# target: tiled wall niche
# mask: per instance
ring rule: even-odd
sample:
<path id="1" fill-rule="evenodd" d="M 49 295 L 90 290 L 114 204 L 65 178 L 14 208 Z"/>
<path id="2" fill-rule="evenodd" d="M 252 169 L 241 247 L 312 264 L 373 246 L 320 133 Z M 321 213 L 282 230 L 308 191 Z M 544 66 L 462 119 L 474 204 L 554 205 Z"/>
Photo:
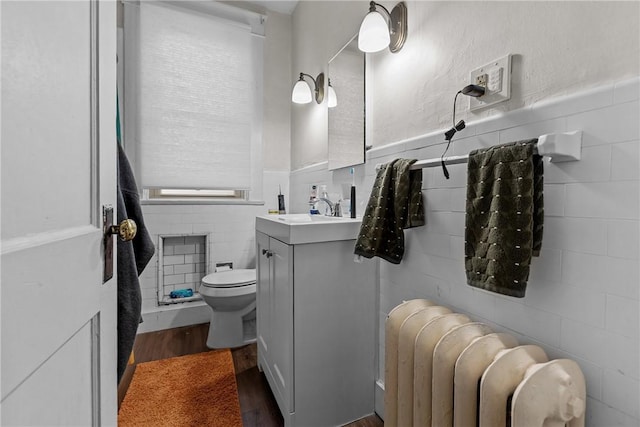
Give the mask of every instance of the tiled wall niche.
<path id="1" fill-rule="evenodd" d="M 159 235 L 158 240 L 158 304 L 163 305 L 200 300 L 198 294 L 188 298 L 170 298 L 170 293 L 175 290 L 191 288 L 196 294 L 199 290 L 200 284 L 208 269 L 207 261 L 208 235 Z"/>

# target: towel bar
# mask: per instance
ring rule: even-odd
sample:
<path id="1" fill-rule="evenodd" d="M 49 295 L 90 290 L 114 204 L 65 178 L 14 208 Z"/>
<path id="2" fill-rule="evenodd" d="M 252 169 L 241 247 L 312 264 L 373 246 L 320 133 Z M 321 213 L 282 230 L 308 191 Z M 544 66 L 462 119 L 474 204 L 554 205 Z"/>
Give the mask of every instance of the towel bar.
<path id="1" fill-rule="evenodd" d="M 570 132 L 543 135 L 538 138 L 535 151 L 539 155 L 550 157 L 551 162 L 558 162 L 575 161 L 581 159 L 582 131 L 574 131 Z M 443 160 L 447 165 L 468 163 L 468 155 L 462 155 L 460 156 L 453 156 L 442 158 L 435 158 L 417 161 L 411 166 L 410 170 L 415 170 L 428 167 L 441 166 Z M 376 170 L 383 165 L 377 164 Z"/>

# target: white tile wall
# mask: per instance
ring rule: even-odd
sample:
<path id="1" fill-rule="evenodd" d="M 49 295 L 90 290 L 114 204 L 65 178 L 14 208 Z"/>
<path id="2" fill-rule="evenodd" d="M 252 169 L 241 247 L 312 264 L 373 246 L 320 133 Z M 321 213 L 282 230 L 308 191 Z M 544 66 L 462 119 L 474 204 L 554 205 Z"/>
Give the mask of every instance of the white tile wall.
<path id="1" fill-rule="evenodd" d="M 450 149 L 454 155 L 464 154 L 473 149 L 522 138 L 538 137 L 542 133 L 583 130 L 583 161 L 545 164 L 545 226 L 541 257 L 533 259 L 527 294 L 521 299 L 507 297 L 471 288 L 465 283 L 463 257 L 464 202 L 466 185 L 466 166 L 450 166 L 451 179 L 446 181 L 439 168 L 424 169 L 423 189 L 427 220 L 426 226 L 407 231 L 406 256 L 399 266 L 380 261 L 379 376 L 384 378 L 384 321 L 388 312 L 403 300 L 414 298 L 428 298 L 486 323 L 496 330 L 513 333 L 521 342 L 541 345 L 552 358 L 570 357 L 579 363 L 587 380 L 587 426 L 636 426 L 640 423 L 639 406 L 639 281 L 640 132 L 638 128 L 640 79 L 636 78 L 561 98 L 546 100 L 521 110 L 467 124 Z M 375 174 L 375 165 L 398 157 L 413 158 L 439 157 L 444 146 L 425 147 L 442 140 L 444 129 L 367 152 L 367 164 L 355 167 L 359 201 L 366 202 Z M 291 204 L 303 210 L 310 183 L 325 184 L 336 190 L 349 179 L 344 174 L 326 171 L 326 166 L 292 172 L 291 177 Z"/>
<path id="2" fill-rule="evenodd" d="M 255 268 L 255 216 L 267 213 L 264 205 L 142 205 L 145 222 L 154 242 L 158 245 L 158 235 L 209 235 L 208 259 L 204 258 L 204 248 L 198 249 L 195 242 L 189 237 L 184 238 L 184 243 L 172 253 L 167 253 L 164 259 L 165 267 L 165 283 L 175 283 L 180 289 L 185 280 L 198 281 L 201 275 L 210 273 L 218 262 L 233 262 L 234 268 Z M 157 289 L 157 279 L 158 259 L 157 252 L 141 276 L 141 283 L 143 302 L 142 311 L 145 322 L 144 331 L 154 330 L 152 323 L 158 323 L 158 329 L 172 327 L 173 324 L 165 325 L 162 320 L 155 322 L 156 318 L 166 311 L 158 306 Z M 208 266 L 205 271 L 186 272 L 184 265 L 196 263 L 200 269 L 203 264 Z M 204 317 L 197 317 L 207 319 L 208 307 L 203 307 Z M 202 303 L 185 303 L 184 306 Z"/>
<path id="3" fill-rule="evenodd" d="M 631 260 L 638 259 L 640 253 L 639 249 L 640 243 L 637 237 L 640 234 L 638 221 L 608 221 L 607 243 L 608 255 L 612 257 L 629 259 Z"/>
<path id="4" fill-rule="evenodd" d="M 640 365 L 637 358 L 638 345 L 638 337 L 627 337 L 617 333 L 608 332 L 605 336 L 605 342 L 604 347 L 607 349 L 630 349 L 633 351 L 608 351 L 604 361 L 606 369 L 617 371 L 623 375 L 638 380 L 640 377 L 639 369 Z"/>

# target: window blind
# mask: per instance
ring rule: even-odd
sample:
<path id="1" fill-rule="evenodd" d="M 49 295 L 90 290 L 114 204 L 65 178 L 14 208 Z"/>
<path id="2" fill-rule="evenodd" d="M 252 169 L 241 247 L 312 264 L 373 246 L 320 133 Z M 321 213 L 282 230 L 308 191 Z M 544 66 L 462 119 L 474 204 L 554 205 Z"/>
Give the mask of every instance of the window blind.
<path id="1" fill-rule="evenodd" d="M 255 52 L 256 43 L 263 43 L 252 35 L 250 26 L 172 5 L 146 2 L 138 4 L 125 4 L 125 68 L 131 71 L 125 75 L 135 81 L 126 87 L 134 92 L 135 102 L 127 104 L 134 109 L 136 160 L 141 185 L 146 188 L 177 188 L 249 190 L 256 163 L 256 139 L 262 136 L 253 130 L 261 124 L 261 85 L 258 80 L 262 73 L 261 50 L 258 56 Z"/>

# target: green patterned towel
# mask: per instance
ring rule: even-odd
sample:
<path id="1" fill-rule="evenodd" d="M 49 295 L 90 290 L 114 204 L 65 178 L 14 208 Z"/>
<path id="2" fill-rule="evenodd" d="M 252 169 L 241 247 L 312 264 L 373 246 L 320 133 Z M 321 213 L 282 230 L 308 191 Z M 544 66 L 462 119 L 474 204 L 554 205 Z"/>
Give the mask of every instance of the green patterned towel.
<path id="1" fill-rule="evenodd" d="M 543 207 L 543 166 L 542 157 L 534 153 L 536 139 L 511 143 L 473 151 L 469 154 L 465 230 L 465 266 L 467 283 L 472 286 L 510 296 L 524 297 L 528 278 L 531 258 L 539 255 L 541 246 L 544 214 Z"/>
<path id="2" fill-rule="evenodd" d="M 424 225 L 424 212 L 421 189 L 422 185 L 422 169 L 410 170 L 410 166 L 415 163 L 415 159 L 397 159 L 382 166 L 378 171 L 364 215 L 354 253 L 369 258 L 377 256 L 394 264 L 400 264 L 404 253 L 404 236 L 403 229 Z"/>

